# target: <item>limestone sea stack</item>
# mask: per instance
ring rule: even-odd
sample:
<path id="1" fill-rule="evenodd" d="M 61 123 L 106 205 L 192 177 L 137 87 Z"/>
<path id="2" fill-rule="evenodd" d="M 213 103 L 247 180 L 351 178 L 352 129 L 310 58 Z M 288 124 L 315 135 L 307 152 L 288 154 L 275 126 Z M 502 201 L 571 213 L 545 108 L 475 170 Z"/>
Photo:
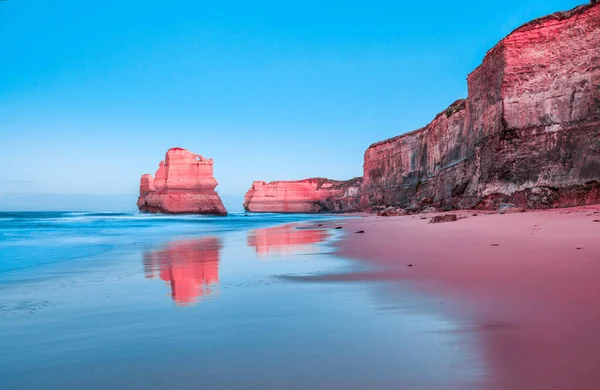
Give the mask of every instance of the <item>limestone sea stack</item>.
<path id="1" fill-rule="evenodd" d="M 347 181 L 338 181 L 321 178 L 313 178 L 297 181 L 278 181 L 267 183 L 263 181 L 255 181 L 245 196 L 244 207 L 248 212 L 267 213 L 271 212 L 284 213 L 307 213 L 330 212 L 345 212 L 358 211 L 362 178 L 357 178 Z"/>
<path id="2" fill-rule="evenodd" d="M 213 159 L 205 159 L 201 155 L 195 154 L 181 148 L 172 148 L 167 151 L 164 161 L 160 162 L 154 178 L 149 174 L 142 175 L 140 182 L 140 194 L 137 204 L 140 212 L 178 214 L 196 214 L 227 215 L 227 211 L 215 189 L 218 183 L 213 176 Z"/>
<path id="3" fill-rule="evenodd" d="M 544 208 L 573 206 L 600 203 L 600 2 L 593 1 L 566 12 L 561 12 L 532 21 L 515 30 L 488 52 L 481 65 L 468 76 L 468 97 L 453 104 L 422 129 L 374 144 L 365 153 L 361 209 L 385 206 L 421 208 L 432 206 L 448 209 L 465 208 L 495 209 L 502 203 L 512 203 L 523 208 Z"/>

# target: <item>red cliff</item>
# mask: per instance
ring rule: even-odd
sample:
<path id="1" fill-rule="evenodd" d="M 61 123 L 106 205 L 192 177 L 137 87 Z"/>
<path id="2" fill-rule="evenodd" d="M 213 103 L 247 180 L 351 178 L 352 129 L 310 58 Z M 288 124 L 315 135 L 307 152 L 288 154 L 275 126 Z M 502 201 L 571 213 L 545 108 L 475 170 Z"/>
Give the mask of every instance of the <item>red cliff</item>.
<path id="1" fill-rule="evenodd" d="M 501 203 L 509 202 L 528 209 L 582 205 L 600 202 L 600 2 L 594 1 L 590 4 L 532 21 L 514 31 L 488 52 L 482 64 L 468 76 L 468 98 L 454 103 L 422 129 L 372 145 L 364 155 L 364 179 L 361 191 L 361 208 L 366 209 L 375 206 L 392 206 L 422 208 L 430 205 L 445 208 L 495 208 Z"/>
<path id="2" fill-rule="evenodd" d="M 279 181 L 267 183 L 262 181 L 255 181 L 245 196 L 244 207 L 247 211 L 263 213 L 273 212 L 286 213 L 346 212 L 358 210 L 361 178 L 353 179 L 349 181 L 336 181 L 319 178 L 315 178 L 297 181 Z"/>
<path id="3" fill-rule="evenodd" d="M 140 194 L 137 204 L 140 211 L 145 212 L 205 214 L 226 215 L 227 211 L 215 189 L 218 184 L 213 175 L 213 160 L 204 158 L 181 148 L 173 148 L 168 150 L 165 160 L 160 162 L 159 167 L 154 178 L 149 174 L 145 174 L 141 177 L 140 186 Z"/>

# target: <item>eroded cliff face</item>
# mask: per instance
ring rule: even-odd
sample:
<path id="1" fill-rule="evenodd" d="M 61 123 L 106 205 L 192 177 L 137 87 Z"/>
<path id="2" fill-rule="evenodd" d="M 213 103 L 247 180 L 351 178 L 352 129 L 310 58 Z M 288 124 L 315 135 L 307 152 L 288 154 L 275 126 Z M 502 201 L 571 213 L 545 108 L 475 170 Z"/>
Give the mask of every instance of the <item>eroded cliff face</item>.
<path id="1" fill-rule="evenodd" d="M 468 76 L 468 99 L 454 103 L 423 129 L 372 145 L 365 153 L 361 208 L 365 209 L 376 206 L 463 208 L 494 208 L 505 201 L 529 208 L 566 207 L 600 202 L 600 2 L 593 3 L 535 20 L 517 29 L 487 53 L 482 65 Z"/>
<path id="2" fill-rule="evenodd" d="M 358 211 L 360 196 L 361 177 L 346 181 L 336 181 L 319 178 L 314 178 L 297 181 L 279 181 L 267 183 L 263 181 L 255 181 L 245 196 L 244 207 L 248 212 L 267 213 L 271 212 L 282 213 L 307 213 L 330 212 L 345 212 Z"/>
<path id="3" fill-rule="evenodd" d="M 218 184 L 213 175 L 213 160 L 205 158 L 181 148 L 171 148 L 166 154 L 165 160 L 160 162 L 159 167 L 154 178 L 149 174 L 144 174 L 140 181 L 140 194 L 137 204 L 140 211 L 145 212 L 182 214 L 180 213 L 226 215 L 227 211 L 215 189 Z"/>

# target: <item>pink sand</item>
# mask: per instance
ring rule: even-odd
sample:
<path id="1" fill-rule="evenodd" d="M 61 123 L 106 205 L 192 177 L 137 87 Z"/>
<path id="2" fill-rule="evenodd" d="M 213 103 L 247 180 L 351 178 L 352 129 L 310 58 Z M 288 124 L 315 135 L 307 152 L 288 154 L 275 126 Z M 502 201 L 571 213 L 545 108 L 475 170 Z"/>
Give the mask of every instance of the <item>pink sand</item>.
<path id="1" fill-rule="evenodd" d="M 451 223 L 431 224 L 420 215 L 388 218 L 371 216 L 343 222 L 345 237 L 339 244 L 339 255 L 369 262 L 378 266 L 379 271 L 336 277 L 342 279 L 384 280 L 410 286 L 416 290 L 436 297 L 440 303 L 438 307 L 428 309 L 442 311 L 465 324 L 463 331 L 479 339 L 490 375 L 490 389 L 600 389 L 600 221 L 600 205 L 575 208 L 501 215 L 461 211 L 456 214 L 469 217 Z M 358 230 L 365 230 L 366 234 L 352 234 Z"/>

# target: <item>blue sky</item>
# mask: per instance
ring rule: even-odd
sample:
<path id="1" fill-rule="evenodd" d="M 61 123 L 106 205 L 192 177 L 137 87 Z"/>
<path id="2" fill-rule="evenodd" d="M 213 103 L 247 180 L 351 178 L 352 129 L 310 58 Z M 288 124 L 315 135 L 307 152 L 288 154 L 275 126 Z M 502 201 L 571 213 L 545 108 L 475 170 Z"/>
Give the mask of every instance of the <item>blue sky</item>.
<path id="1" fill-rule="evenodd" d="M 516 27 L 536 17 L 577 6 L 584 1 L 559 0 L 451 1 L 402 2 L 394 1 L 222 1 L 180 0 L 173 2 L 146 0 L 92 1 L 0 0 L 0 156 L 0 208 L 19 208 L 18 196 L 6 194 L 29 193 L 28 206 L 40 209 L 51 207 L 43 194 L 71 197 L 78 194 L 135 197 L 141 173 L 153 173 L 169 147 L 180 146 L 214 159 L 220 194 L 241 197 L 253 180 L 299 179 L 316 176 L 345 179 L 361 175 L 363 153 L 370 144 L 423 126 L 455 100 L 466 96 L 466 76 L 482 61 L 485 52 Z"/>

